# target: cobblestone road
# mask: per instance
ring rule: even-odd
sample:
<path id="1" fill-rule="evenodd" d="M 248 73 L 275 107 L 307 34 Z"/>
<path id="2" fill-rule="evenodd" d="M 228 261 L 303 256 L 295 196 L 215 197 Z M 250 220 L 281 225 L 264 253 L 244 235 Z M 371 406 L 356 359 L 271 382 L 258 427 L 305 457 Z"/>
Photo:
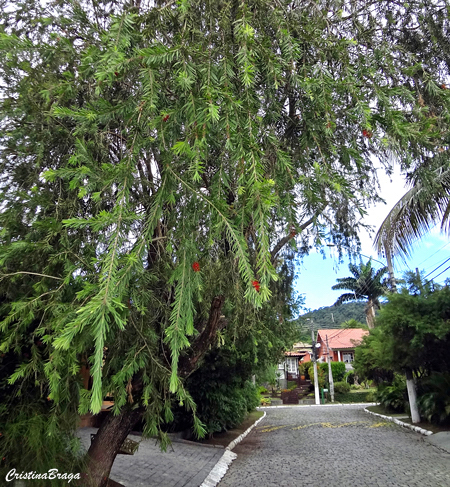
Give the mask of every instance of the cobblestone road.
<path id="1" fill-rule="evenodd" d="M 332 407 L 288 408 L 266 409 L 267 416 L 233 451 L 239 455 L 217 487 L 300 487 L 304 486 L 317 487 L 379 487 L 395 486 L 450 487 L 450 455 L 429 444 L 423 436 L 365 413 L 362 406 L 339 406 Z"/>

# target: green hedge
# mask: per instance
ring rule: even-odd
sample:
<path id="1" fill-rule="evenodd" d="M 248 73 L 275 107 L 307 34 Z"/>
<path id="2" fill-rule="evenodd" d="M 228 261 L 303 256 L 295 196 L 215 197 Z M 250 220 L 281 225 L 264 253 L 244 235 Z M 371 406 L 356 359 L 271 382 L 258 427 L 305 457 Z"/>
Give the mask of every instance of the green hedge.
<path id="1" fill-rule="evenodd" d="M 355 403 L 374 402 L 375 399 L 373 391 L 362 391 L 360 392 L 350 392 L 342 394 L 335 394 L 335 401 L 345 403 Z"/>
<path id="2" fill-rule="evenodd" d="M 339 382 L 344 380 L 344 377 L 346 373 L 345 363 L 343 362 L 331 362 L 332 373 L 334 382 Z"/>
<path id="3" fill-rule="evenodd" d="M 331 362 L 331 367 L 334 383 L 343 381 L 346 371 L 344 362 Z M 325 363 L 318 363 L 319 386 L 324 387 L 328 382 L 328 378 L 329 374 L 328 369 L 328 363 L 324 362 Z M 313 362 L 309 362 L 308 371 L 311 382 L 314 384 Z"/>

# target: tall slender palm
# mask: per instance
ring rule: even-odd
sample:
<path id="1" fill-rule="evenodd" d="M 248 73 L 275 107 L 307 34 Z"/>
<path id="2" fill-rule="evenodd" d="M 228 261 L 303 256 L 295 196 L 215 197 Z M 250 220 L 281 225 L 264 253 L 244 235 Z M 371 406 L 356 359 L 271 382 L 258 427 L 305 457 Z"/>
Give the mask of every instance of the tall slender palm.
<path id="1" fill-rule="evenodd" d="M 425 177 L 421 171 L 411 178 L 412 187 L 400 199 L 393 207 L 380 227 L 375 238 L 375 245 L 378 251 L 385 251 L 405 257 L 409 256 L 414 242 L 425 234 L 434 226 L 439 223 L 443 232 L 450 233 L 450 170 L 445 162 L 432 172 L 426 172 Z"/>
<path id="2" fill-rule="evenodd" d="M 380 305 L 379 298 L 388 291 L 387 279 L 382 279 L 388 270 L 387 266 L 376 271 L 372 266 L 371 258 L 365 265 L 362 261 L 359 265 L 349 264 L 349 269 L 354 276 L 336 279 L 339 283 L 331 287 L 334 290 L 349 290 L 352 292 L 342 294 L 335 303 L 336 306 L 348 301 L 367 300 L 367 304 L 365 308 L 367 324 L 369 328 L 374 328 L 375 324 L 375 307 L 379 309 Z"/>

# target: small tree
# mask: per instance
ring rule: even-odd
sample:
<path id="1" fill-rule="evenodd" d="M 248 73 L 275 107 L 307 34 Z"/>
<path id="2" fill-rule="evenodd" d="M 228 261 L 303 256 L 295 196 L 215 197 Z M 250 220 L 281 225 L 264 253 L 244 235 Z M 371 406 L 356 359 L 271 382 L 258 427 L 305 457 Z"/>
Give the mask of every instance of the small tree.
<path id="1" fill-rule="evenodd" d="M 404 287 L 400 293 L 390 294 L 377 319 L 377 328 L 371 331 L 369 336 L 364 337 L 362 344 L 357 348 L 354 364 L 356 372 L 361 376 L 371 378 L 380 382 L 385 380 L 392 381 L 394 372 L 405 373 L 409 371 L 408 381 L 415 377 L 419 382 L 436 374 L 447 373 L 450 369 L 450 359 L 448 355 L 448 347 L 450 340 L 449 312 L 450 306 L 450 289 L 446 287 L 432 286 L 428 283 L 421 285 L 421 292 L 412 294 Z"/>
<path id="2" fill-rule="evenodd" d="M 372 329 L 375 325 L 375 308 L 380 309 L 379 297 L 387 293 L 388 289 L 387 280 L 382 278 L 388 271 L 387 267 L 383 267 L 377 271 L 372 267 L 371 259 L 366 264 L 360 263 L 359 266 L 353 264 L 349 264 L 349 270 L 352 272 L 353 276 L 337 279 L 338 283 L 331 288 L 334 290 L 341 290 L 346 289 L 353 292 L 342 294 L 335 303 L 335 307 L 347 301 L 367 300 L 366 310 L 366 319 L 368 327 Z"/>

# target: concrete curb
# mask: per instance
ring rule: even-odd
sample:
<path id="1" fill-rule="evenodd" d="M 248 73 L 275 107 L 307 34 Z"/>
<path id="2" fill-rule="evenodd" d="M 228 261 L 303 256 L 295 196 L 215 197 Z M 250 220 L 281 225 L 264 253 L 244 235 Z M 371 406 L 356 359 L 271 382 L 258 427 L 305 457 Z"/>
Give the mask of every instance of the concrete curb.
<path id="1" fill-rule="evenodd" d="M 393 422 L 398 425 L 424 435 L 428 436 L 433 434 L 433 432 L 408 423 L 403 422 L 395 418 L 388 416 L 383 415 L 370 411 L 366 408 L 365 407 L 364 411 L 370 414 L 384 419 L 388 421 Z"/>
<path id="2" fill-rule="evenodd" d="M 265 406 L 257 407 L 258 410 L 278 408 L 297 408 L 320 407 L 337 407 L 360 406 L 370 406 L 379 404 L 377 403 L 342 403 L 344 404 L 338 403 L 333 403 L 331 404 L 323 404 L 315 405 L 317 404 L 297 405 L 292 405 L 270 406 Z"/>
<path id="3" fill-rule="evenodd" d="M 233 460 L 237 458 L 237 454 L 231 451 L 238 443 L 242 441 L 259 422 L 266 416 L 266 412 L 264 412 L 264 415 L 260 418 L 251 426 L 243 433 L 229 444 L 226 448 L 224 453 L 220 459 L 216 464 L 209 474 L 200 487 L 215 487 L 221 480 L 226 473 L 229 467 Z"/>

